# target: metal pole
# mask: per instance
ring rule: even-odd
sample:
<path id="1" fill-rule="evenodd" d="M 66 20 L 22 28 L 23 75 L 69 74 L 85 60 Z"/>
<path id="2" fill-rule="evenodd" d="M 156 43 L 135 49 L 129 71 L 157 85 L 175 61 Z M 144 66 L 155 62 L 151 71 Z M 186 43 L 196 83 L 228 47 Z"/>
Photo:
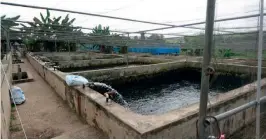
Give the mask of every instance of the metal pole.
<path id="1" fill-rule="evenodd" d="M 258 64 L 257 81 L 257 92 L 256 99 L 257 103 L 256 110 L 256 139 L 260 139 L 260 105 L 261 89 L 261 77 L 262 61 L 262 55 L 263 39 L 263 18 L 264 4 L 264 0 L 260 0 L 260 27 L 259 32 L 258 55 Z"/>
<path id="2" fill-rule="evenodd" d="M 6 35 L 6 47 L 5 45 L 6 49 L 5 51 L 7 52 L 5 52 L 6 54 L 5 58 L 6 56 L 6 61 L 7 59 L 7 55 L 9 51 L 9 35 L 8 31 L 5 31 Z"/>
<path id="3" fill-rule="evenodd" d="M 68 51 L 70 55 L 70 48 L 69 41 L 67 41 L 68 47 Z"/>
<path id="4" fill-rule="evenodd" d="M 75 36 L 75 51 L 77 51 L 77 36 Z"/>
<path id="5" fill-rule="evenodd" d="M 47 7 L 37 6 L 29 5 L 14 3 L 5 2 L 1 2 L 1 4 L 13 6 L 25 7 L 29 8 L 38 9 L 42 9 L 47 10 L 45 9 L 56 11 L 71 13 L 78 14 L 93 16 L 107 18 L 121 20 L 135 22 L 150 24 L 166 26 L 176 26 L 174 25 L 162 23 L 159 23 L 155 22 L 145 21 L 133 19 L 118 17 L 116 17 L 104 15 L 89 13 L 76 11 L 68 10 L 56 8 Z"/>
<path id="6" fill-rule="evenodd" d="M 201 82 L 200 104 L 199 117 L 199 138 L 204 139 L 202 138 L 206 138 L 204 130 L 204 120 L 206 116 L 207 112 L 207 105 L 209 89 L 209 75 L 205 73 L 208 71 L 206 71 L 210 65 L 212 48 L 213 42 L 213 28 L 214 24 L 215 8 L 215 1 L 217 0 L 208 0 L 207 3 L 206 23 L 205 32 L 205 45 L 203 57 L 202 73 Z"/>
<path id="7" fill-rule="evenodd" d="M 56 40 L 56 38 L 54 41 L 55 41 L 55 53 L 57 49 Z"/>
<path id="8" fill-rule="evenodd" d="M 126 47 L 127 51 L 126 53 L 127 63 L 127 67 L 129 65 L 128 58 L 128 44 Z M 130 38 L 129 37 L 129 32 L 128 35 L 128 42 Z"/>
<path id="9" fill-rule="evenodd" d="M 215 116 L 215 118 L 219 121 L 223 120 L 224 119 L 236 114 L 244 110 L 248 109 L 257 105 L 257 101 L 255 100 L 250 102 L 249 102 L 245 104 L 233 109 L 226 112 L 224 112 L 220 114 Z M 266 102 L 266 96 L 262 97 L 260 99 L 260 103 Z"/>
<path id="10" fill-rule="evenodd" d="M 9 36 L 9 32 L 7 31 L 6 31 L 7 45 L 7 51 L 11 51 L 10 42 Z"/>
<path id="11" fill-rule="evenodd" d="M 171 29 L 171 28 L 184 27 L 190 26 L 190 27 L 194 25 L 204 24 L 205 22 L 206 21 L 203 21 L 199 22 L 193 23 L 182 25 L 178 25 L 171 27 L 164 27 L 152 29 L 146 30 L 142 30 L 134 33 L 136 33 L 147 32 L 160 30 Z M 260 15 L 258 14 L 253 14 L 251 15 L 240 16 L 227 18 L 214 20 L 216 21 L 215 22 L 227 21 L 232 20 L 243 19 L 248 18 L 257 17 Z M 266 13 L 263 14 L 266 15 Z"/>
<path id="12" fill-rule="evenodd" d="M 193 27 L 186 27 L 189 26 L 190 26 L 198 24 L 203 24 L 206 22 L 200 22 L 189 24 L 186 26 L 174 25 L 170 24 L 161 23 L 146 21 L 139 20 L 133 19 L 124 18 L 120 17 L 116 17 L 104 15 L 90 13 L 75 11 L 62 9 L 47 7 L 38 6 L 28 5 L 13 3 L 5 2 L 1 2 L 1 4 L 6 5 L 15 6 L 31 8 L 36 9 L 42 9 L 47 10 L 45 9 L 56 11 L 71 13 L 78 14 L 94 16 L 99 17 L 114 19 L 123 20 L 127 21 L 143 23 L 150 24 L 166 26 L 170 26 L 168 27 L 159 28 L 148 30 L 142 31 L 136 32 L 136 33 L 152 31 L 157 30 L 167 29 L 181 27 L 187 28 L 198 29 L 202 30 L 201 28 Z M 248 18 L 253 15 L 246 15 L 248 16 L 244 16 L 241 18 Z M 230 18 L 227 20 L 232 20 L 235 18 Z M 231 32 L 229 31 L 219 31 L 222 32 Z"/>
<path id="13" fill-rule="evenodd" d="M 145 40 L 145 33 L 143 32 L 139 33 L 141 34 L 141 40 Z"/>
<path id="14" fill-rule="evenodd" d="M 12 49 L 10 43 L 9 30 L 8 28 L 6 32 L 7 38 L 7 46 L 6 59 L 7 61 L 7 55 L 10 51 L 11 56 L 13 56 L 12 51 Z"/>

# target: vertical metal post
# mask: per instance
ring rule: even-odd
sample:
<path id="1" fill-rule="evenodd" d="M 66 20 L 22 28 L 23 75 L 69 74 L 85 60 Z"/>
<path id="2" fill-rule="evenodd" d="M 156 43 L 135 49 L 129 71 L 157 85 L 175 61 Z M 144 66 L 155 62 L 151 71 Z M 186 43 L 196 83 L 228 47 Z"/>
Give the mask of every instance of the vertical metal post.
<path id="1" fill-rule="evenodd" d="M 7 42 L 6 40 L 7 44 L 7 51 L 11 51 L 10 41 L 9 36 L 9 31 L 6 31 L 6 38 Z"/>
<path id="2" fill-rule="evenodd" d="M 55 37 L 55 52 L 57 52 L 57 48 L 56 39 Z"/>
<path id="3" fill-rule="evenodd" d="M 202 138 L 206 138 L 205 133 L 204 127 L 203 123 L 207 113 L 207 105 L 209 89 L 209 75 L 205 73 L 207 69 L 210 65 L 211 57 L 213 42 L 213 28 L 214 24 L 215 8 L 215 1 L 217 0 L 208 0 L 207 3 L 206 23 L 205 28 L 205 44 L 203 56 L 202 72 L 201 83 L 200 103 L 199 116 L 199 138 L 204 139 Z"/>
<path id="4" fill-rule="evenodd" d="M 68 46 L 68 51 L 70 55 L 70 50 L 69 39 L 67 42 Z"/>
<path id="5" fill-rule="evenodd" d="M 141 40 L 145 40 L 145 33 L 143 32 L 141 32 Z"/>
<path id="6" fill-rule="evenodd" d="M 10 50 L 11 52 L 10 46 L 9 33 L 10 32 L 6 31 L 6 61 L 7 59 L 7 55 Z M 12 55 L 11 54 L 11 56 L 12 56 Z"/>
<path id="7" fill-rule="evenodd" d="M 75 50 L 76 52 L 78 47 L 77 46 L 77 34 L 75 37 Z"/>
<path id="8" fill-rule="evenodd" d="M 127 67 L 129 65 L 128 58 L 128 45 L 126 46 L 127 50 L 126 54 L 127 62 Z M 129 35 L 129 34 L 128 32 L 128 42 L 126 43 L 127 45 L 130 40 Z"/>
<path id="9" fill-rule="evenodd" d="M 259 35 L 258 52 L 258 63 L 257 80 L 257 92 L 256 99 L 257 103 L 256 110 L 256 139 L 260 139 L 260 105 L 261 89 L 261 77 L 262 61 L 262 56 L 263 40 L 263 20 L 264 4 L 264 0 L 260 0 L 260 22 Z"/>

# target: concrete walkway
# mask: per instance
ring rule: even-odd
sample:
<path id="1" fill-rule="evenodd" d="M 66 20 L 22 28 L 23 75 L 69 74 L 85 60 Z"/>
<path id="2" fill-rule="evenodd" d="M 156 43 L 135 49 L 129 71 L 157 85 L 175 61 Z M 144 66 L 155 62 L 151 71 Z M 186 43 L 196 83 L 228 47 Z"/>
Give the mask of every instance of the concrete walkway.
<path id="1" fill-rule="evenodd" d="M 20 87 L 24 92 L 26 97 L 26 101 L 24 104 L 17 106 L 28 138 L 33 138 L 38 139 L 43 138 L 47 139 L 52 138 L 63 138 L 70 139 L 83 138 L 90 139 L 107 138 L 104 133 L 80 121 L 74 112 L 71 111 L 67 104 L 62 101 L 62 100 L 55 92 L 38 74 L 26 59 L 23 64 L 21 64 L 22 71 L 26 71 L 30 72 L 35 81 L 14 85 Z M 11 126 L 10 130 L 11 136 L 10 138 L 16 138 L 21 139 L 25 138 L 22 130 L 19 124 L 19 120 L 17 115 L 15 111 L 12 111 L 11 120 Z M 15 64 L 12 69 L 16 69 Z M 14 110 L 14 108 L 11 109 Z"/>

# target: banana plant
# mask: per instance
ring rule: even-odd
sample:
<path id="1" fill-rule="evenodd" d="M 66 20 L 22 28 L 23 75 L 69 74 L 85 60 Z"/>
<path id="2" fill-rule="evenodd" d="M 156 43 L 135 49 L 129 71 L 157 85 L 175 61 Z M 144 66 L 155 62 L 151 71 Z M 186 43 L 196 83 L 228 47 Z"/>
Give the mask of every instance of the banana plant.
<path id="1" fill-rule="evenodd" d="M 1 50 L 1 56 L 5 56 L 2 54 L 6 53 L 6 52 L 8 49 L 6 43 L 5 36 L 6 38 L 5 34 L 6 35 L 4 31 L 6 30 L 13 31 L 15 31 L 12 28 L 12 27 L 20 25 L 19 24 L 15 22 L 21 17 L 19 15 L 14 17 L 7 17 L 6 15 L 2 15 L 4 16 L 1 16 L 1 48 L 0 46 Z M 11 39 L 10 42 L 13 42 Z"/>
<path id="2" fill-rule="evenodd" d="M 69 32 L 78 33 L 82 34 L 81 29 L 77 28 L 76 29 L 72 28 L 73 22 L 74 24 L 75 18 L 70 20 L 69 15 L 70 14 L 66 15 L 62 20 L 62 16 L 57 17 L 53 16 L 51 16 L 51 14 L 49 10 L 46 10 L 46 15 L 40 13 L 40 17 L 39 18 L 35 17 L 34 16 L 33 21 L 34 22 L 30 23 L 29 22 L 30 28 L 24 25 L 22 30 L 33 30 L 40 33 L 41 32 L 42 33 L 43 31 L 43 34 L 37 34 L 37 33 L 30 38 L 36 40 L 36 36 L 38 40 L 38 38 L 51 39 L 55 39 L 59 37 L 60 35 L 61 34 L 56 32 L 60 32 L 64 31 Z M 60 46 L 64 48 L 68 47 L 67 43 L 62 42 L 58 42 L 56 43 L 59 47 L 59 48 L 56 49 L 60 49 L 60 47 Z M 55 45 L 50 44 L 52 43 L 54 44 L 54 41 L 43 41 L 45 45 L 46 48 Z M 71 46 L 75 46 L 72 42 Z"/>
<path id="3" fill-rule="evenodd" d="M 30 26 L 38 29 L 38 31 L 48 32 L 65 31 L 72 31 L 74 32 L 79 31 L 81 30 L 74 29 L 71 27 L 73 24 L 75 20 L 75 18 L 74 18 L 70 20 L 69 18 L 69 14 L 68 13 L 64 19 L 63 20 L 61 16 L 57 17 L 55 17 L 51 18 L 51 14 L 50 14 L 49 10 L 46 10 L 46 16 L 44 16 L 41 12 L 40 14 L 40 18 L 34 17 L 33 20 L 34 21 L 33 23 L 29 23 Z M 57 25 L 59 26 L 56 26 Z"/>
<path id="4" fill-rule="evenodd" d="M 103 26 L 100 24 L 99 25 L 93 28 L 92 33 L 90 33 L 90 36 L 101 36 L 110 35 L 109 26 L 105 27 L 101 27 Z M 114 47 L 110 46 L 106 46 L 106 44 L 93 44 L 93 48 L 99 48 L 101 52 L 107 53 L 111 53 L 112 52 L 112 48 Z"/>
<path id="5" fill-rule="evenodd" d="M 97 36 L 110 35 L 109 26 L 105 27 L 102 28 L 102 26 L 100 23 L 99 25 L 93 28 L 91 35 L 93 36 Z"/>
<path id="6" fill-rule="evenodd" d="M 94 27 L 91 34 L 89 35 L 92 36 L 102 36 L 101 40 L 104 40 L 109 39 L 109 37 L 111 37 L 115 38 L 115 40 L 121 40 L 121 42 L 122 42 L 128 38 L 126 37 L 124 37 L 117 34 L 111 34 L 109 28 L 109 26 L 103 27 L 100 23 L 98 26 Z M 102 44 L 98 43 L 100 44 L 95 44 L 94 43 L 93 48 L 99 48 L 101 52 L 106 53 L 111 53 L 113 50 L 113 46 L 111 46 L 107 44 Z M 122 46 L 121 49 L 120 53 L 127 53 L 127 46 Z M 105 36 L 110 36 L 108 37 L 104 37 Z"/>
<path id="7" fill-rule="evenodd" d="M 15 22 L 20 18 L 20 15 L 13 17 L 6 17 L 6 15 L 2 15 L 4 16 L 1 16 L 1 34 L 2 38 L 4 38 L 6 34 L 4 32 L 5 30 L 14 31 L 16 30 L 12 29 L 12 27 L 20 25 L 19 24 Z M 2 40 L 1 38 L 1 41 L 3 44 Z"/>
<path id="8" fill-rule="evenodd" d="M 19 24 L 15 22 L 20 18 L 20 15 L 13 17 L 6 17 L 6 15 L 2 15 L 4 16 L 1 16 L 1 25 L 6 29 L 10 29 L 15 26 L 18 26 Z"/>

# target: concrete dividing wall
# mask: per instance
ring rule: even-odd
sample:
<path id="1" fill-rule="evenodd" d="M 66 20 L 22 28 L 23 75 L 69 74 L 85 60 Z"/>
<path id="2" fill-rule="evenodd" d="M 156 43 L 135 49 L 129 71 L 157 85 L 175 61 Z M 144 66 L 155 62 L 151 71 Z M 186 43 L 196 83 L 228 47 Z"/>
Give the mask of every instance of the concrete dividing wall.
<path id="1" fill-rule="evenodd" d="M 257 66 L 250 66 L 239 64 L 235 64 L 219 63 L 212 63 L 213 68 L 218 71 L 221 72 L 230 72 L 239 73 L 252 74 L 256 74 L 257 72 Z M 199 62 L 195 61 L 187 61 L 186 64 L 187 67 L 196 68 L 201 68 L 202 66 L 203 65 Z M 266 67 L 262 67 L 262 75 L 266 76 Z"/>
<path id="2" fill-rule="evenodd" d="M 105 59 L 101 59 L 85 60 L 81 60 L 63 61 L 58 61 L 60 66 L 60 68 L 79 67 L 86 67 L 90 66 L 93 67 L 97 66 L 112 65 L 127 64 L 127 62 L 130 63 L 154 64 L 159 63 L 167 62 L 170 60 L 154 58 L 150 58 L 140 57 L 142 58 L 136 57 L 128 57 L 128 59 L 126 58 L 121 58 Z"/>
<path id="3" fill-rule="evenodd" d="M 137 114 L 115 103 L 107 104 L 104 97 L 100 94 L 88 88 L 83 89 L 82 87 L 70 87 L 65 84 L 64 79 L 64 74 L 60 72 L 44 67 L 44 63 L 40 62 L 28 55 L 28 58 L 32 65 L 69 105 L 71 109 L 79 115 L 81 119 L 86 121 L 89 124 L 97 127 L 102 130 L 111 138 L 196 138 L 196 121 L 198 118 L 198 110 L 199 105 L 198 103 L 182 108 L 170 111 L 160 115 L 143 115 Z M 236 89 L 219 95 L 210 100 L 211 105 L 209 105 L 209 115 L 217 115 L 221 113 L 232 109 L 249 102 L 255 100 L 256 84 L 252 83 Z M 221 129 L 227 136 L 235 132 L 250 122 L 254 120 L 255 111 L 254 107 L 238 113 L 219 122 Z M 132 68 L 122 68 L 124 69 L 122 73 L 126 76 L 131 74 L 138 69 L 142 72 L 146 74 L 159 71 L 180 68 L 178 67 L 185 66 L 179 62 L 170 62 L 172 63 L 156 64 Z M 107 74 L 111 72 L 107 70 L 97 71 L 93 73 L 90 72 L 91 76 L 95 73 L 94 77 L 109 78 Z M 266 77 L 262 81 L 262 96 L 266 96 Z M 120 76 L 122 70 L 116 69 L 111 69 L 116 74 L 113 76 Z"/>
<path id="4" fill-rule="evenodd" d="M 108 65 L 121 64 L 126 63 L 126 60 L 122 58 L 116 58 L 114 59 L 100 59 L 88 60 L 84 60 L 68 61 L 59 61 L 60 68 L 69 68 L 80 67 L 97 66 Z M 131 59 L 129 59 L 129 63 L 135 62 Z"/>
<path id="5" fill-rule="evenodd" d="M 62 99 L 66 101 L 72 110 L 76 112 L 79 116 L 89 124 L 99 128 L 108 134 L 110 138 L 140 138 L 140 133 L 136 130 L 122 121 L 116 116 L 114 112 L 110 112 L 105 104 L 105 100 L 102 95 L 90 89 L 86 88 L 86 92 L 78 90 L 79 89 L 75 87 L 71 87 L 67 86 L 64 80 L 64 76 L 57 76 L 63 73 L 58 71 L 54 71 L 50 68 L 45 67 L 43 62 L 40 62 L 29 54 L 26 55 L 29 61 L 39 74 L 49 83 L 51 87 L 53 87 L 62 98 Z M 119 109 L 125 111 L 123 107 L 117 104 L 115 104 Z M 117 113 L 122 115 L 123 112 Z M 100 98 L 101 102 L 97 101 Z"/>
<path id="6" fill-rule="evenodd" d="M 27 53 L 27 57 L 29 61 L 31 64 L 39 74 L 42 78 L 43 77 L 46 82 L 61 96 L 64 101 L 66 99 L 65 94 L 65 88 L 64 73 L 63 73 L 59 71 L 54 71 L 53 68 L 50 68 L 46 67 L 44 62 L 41 62 L 39 61 L 35 58 L 28 54 Z"/>
<path id="7" fill-rule="evenodd" d="M 126 118 L 122 119 L 116 115 L 122 116 L 124 112 L 126 115 L 132 114 L 131 118 L 138 115 L 134 114 L 128 110 L 126 110 L 121 106 L 117 104 L 113 106 L 109 106 L 105 104 L 105 100 L 102 95 L 88 88 L 82 89 L 81 87 L 77 88 L 71 88 L 69 87 L 66 94 L 67 98 L 67 101 L 72 110 L 76 112 L 79 116 L 89 124 L 104 131 L 109 137 L 110 138 L 141 138 L 141 133 L 135 128 L 127 122 L 123 120 L 130 116 L 127 116 Z M 110 107 L 112 108 L 110 111 Z"/>
<path id="8" fill-rule="evenodd" d="M 9 84 L 11 87 L 12 79 L 12 56 L 13 55 L 9 54 L 5 56 L 5 57 L 2 61 L 3 66 L 4 70 L 3 70 L 1 65 L 1 73 L 0 75 L 1 79 L 0 82 L 1 80 L 1 139 L 5 139 L 9 138 L 10 117 L 11 113 L 11 100 L 9 90 Z M 6 78 L 4 75 L 4 73 L 6 73 L 7 79 Z"/>
<path id="9" fill-rule="evenodd" d="M 128 81 L 135 77 L 146 77 L 150 75 L 152 76 L 154 74 L 168 71 L 186 67 L 192 68 L 196 68 L 201 69 L 201 63 L 196 61 L 188 61 L 183 60 L 179 61 L 169 62 L 164 63 L 145 65 L 134 67 L 112 68 L 106 69 L 94 70 L 78 72 L 74 72 L 71 74 L 77 74 L 85 77 L 94 81 L 106 81 L 119 80 Z M 256 74 L 257 70 L 257 67 L 253 66 L 249 66 L 237 64 L 214 63 L 213 66 L 214 69 L 219 72 L 228 72 L 241 73 L 252 74 Z M 266 77 L 266 67 L 262 67 L 262 75 Z"/>
<path id="10" fill-rule="evenodd" d="M 41 55 L 45 56 L 55 61 L 68 61 L 73 60 L 71 61 L 76 60 L 84 60 L 101 59 L 108 59 L 121 58 L 123 57 L 119 55 L 109 54 L 99 54 L 98 52 L 98 54 L 90 52 L 86 53 L 69 53 L 66 52 L 62 53 L 41 53 Z"/>
<path id="11" fill-rule="evenodd" d="M 147 65 L 143 65 L 135 67 L 113 68 L 107 69 L 95 70 L 80 72 L 74 72 L 71 74 L 77 74 L 85 77 L 94 81 L 106 81 L 106 79 L 109 81 L 118 79 L 125 80 L 129 80 L 134 77 L 146 76 L 151 75 L 156 73 L 165 72 L 167 71 L 176 69 L 181 68 L 185 66 L 183 62 L 168 62 L 170 63 L 153 64 Z"/>

